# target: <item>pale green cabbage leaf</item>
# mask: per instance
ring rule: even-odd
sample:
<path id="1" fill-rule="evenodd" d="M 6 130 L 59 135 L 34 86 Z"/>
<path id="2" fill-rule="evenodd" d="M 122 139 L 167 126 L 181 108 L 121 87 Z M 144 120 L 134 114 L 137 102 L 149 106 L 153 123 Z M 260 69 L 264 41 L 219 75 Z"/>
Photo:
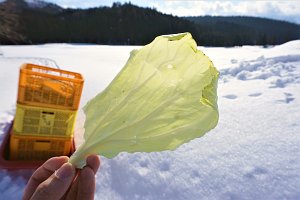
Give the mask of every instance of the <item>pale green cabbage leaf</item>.
<path id="1" fill-rule="evenodd" d="M 106 89 L 88 102 L 84 109 L 86 117 L 85 124 L 84 142 L 70 158 L 70 162 L 80 169 L 84 166 L 86 156 L 90 154 L 99 154 L 111 159 L 121 152 L 149 152 L 175 149 L 182 144 L 201 136 L 217 125 L 218 119 L 217 94 L 217 82 L 219 73 L 213 65 L 209 58 L 197 49 L 197 45 L 190 33 L 181 33 L 183 34 L 161 36 L 157 37 L 154 41 L 140 49 L 132 51 L 129 59 L 124 67 Z"/>

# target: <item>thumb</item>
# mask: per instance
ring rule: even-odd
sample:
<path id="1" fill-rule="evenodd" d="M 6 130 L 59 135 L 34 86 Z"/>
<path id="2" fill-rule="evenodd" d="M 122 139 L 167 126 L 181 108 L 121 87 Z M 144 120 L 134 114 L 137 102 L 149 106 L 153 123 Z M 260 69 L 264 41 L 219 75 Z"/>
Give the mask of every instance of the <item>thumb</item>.
<path id="1" fill-rule="evenodd" d="M 70 163 L 65 163 L 53 174 L 46 180 L 39 185 L 33 195 L 31 199 L 36 200 L 41 200 L 39 199 L 46 200 L 51 200 L 60 199 L 68 190 L 76 174 L 75 169 Z"/>

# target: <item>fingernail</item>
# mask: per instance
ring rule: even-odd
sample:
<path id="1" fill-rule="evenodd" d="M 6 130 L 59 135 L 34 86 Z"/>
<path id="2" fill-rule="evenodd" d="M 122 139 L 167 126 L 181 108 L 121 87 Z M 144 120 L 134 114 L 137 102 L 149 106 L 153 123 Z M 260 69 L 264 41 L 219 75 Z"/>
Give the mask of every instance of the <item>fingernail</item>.
<path id="1" fill-rule="evenodd" d="M 67 179 L 73 175 L 74 171 L 74 168 L 70 163 L 66 163 L 62 165 L 61 168 L 56 171 L 55 174 L 59 179 Z"/>

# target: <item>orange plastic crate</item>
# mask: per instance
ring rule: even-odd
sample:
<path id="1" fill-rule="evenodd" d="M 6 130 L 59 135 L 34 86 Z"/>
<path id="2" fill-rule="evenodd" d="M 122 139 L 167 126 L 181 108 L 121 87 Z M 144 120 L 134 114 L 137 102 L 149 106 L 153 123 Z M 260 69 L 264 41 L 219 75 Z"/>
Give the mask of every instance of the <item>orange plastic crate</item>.
<path id="1" fill-rule="evenodd" d="M 76 119 L 77 111 L 64 110 L 58 109 L 40 107 L 28 106 L 17 104 L 16 109 L 15 119 L 13 129 L 16 134 L 23 135 L 29 135 L 53 137 L 69 137 L 73 135 L 74 129 Z"/>
<path id="2" fill-rule="evenodd" d="M 10 149 L 9 156 L 10 160 L 46 160 L 52 157 L 57 156 L 70 155 L 72 148 L 72 144 L 73 140 L 72 137 L 67 138 L 49 137 L 49 138 L 34 136 L 23 136 L 12 133 L 10 139 Z"/>
<path id="3" fill-rule="evenodd" d="M 84 80 L 81 74 L 58 69 L 51 68 L 32 64 L 23 64 L 20 69 L 19 85 L 18 94 L 18 103 L 28 105 L 43 107 L 48 107 L 62 109 L 77 110 L 79 106 Z"/>
<path id="4" fill-rule="evenodd" d="M 45 160 L 10 160 L 9 152 L 10 148 L 10 140 L 11 136 L 13 133 L 12 129 L 13 121 L 12 123 L 6 124 L 3 130 L 8 130 L 2 135 L 4 136 L 2 142 L 0 146 L 0 171 L 1 169 L 10 170 L 19 170 L 32 169 L 30 170 L 36 169 L 43 164 Z M 76 150 L 74 136 L 72 142 L 71 150 L 68 156 L 70 157 L 74 152 Z"/>

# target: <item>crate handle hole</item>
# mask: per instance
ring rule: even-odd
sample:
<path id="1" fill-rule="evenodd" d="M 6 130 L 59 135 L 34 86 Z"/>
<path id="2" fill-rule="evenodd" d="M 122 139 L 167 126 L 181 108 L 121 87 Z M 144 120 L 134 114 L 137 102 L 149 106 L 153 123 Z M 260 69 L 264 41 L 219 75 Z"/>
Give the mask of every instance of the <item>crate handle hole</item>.
<path id="1" fill-rule="evenodd" d="M 42 114 L 54 115 L 54 112 L 49 112 L 43 111 Z"/>
<path id="2" fill-rule="evenodd" d="M 50 143 L 50 141 L 48 140 L 36 140 L 36 142 L 45 143 Z"/>

